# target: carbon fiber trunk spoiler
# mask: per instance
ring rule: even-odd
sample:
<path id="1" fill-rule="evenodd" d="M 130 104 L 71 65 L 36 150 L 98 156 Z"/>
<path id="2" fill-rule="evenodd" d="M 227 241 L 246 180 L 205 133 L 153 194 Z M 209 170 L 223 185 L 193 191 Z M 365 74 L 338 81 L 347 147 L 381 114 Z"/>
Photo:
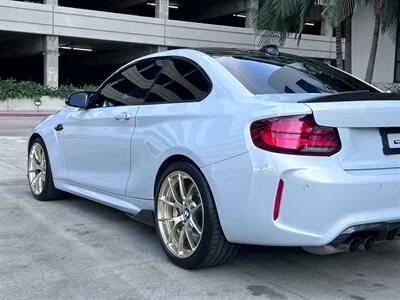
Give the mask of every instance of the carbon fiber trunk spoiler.
<path id="1" fill-rule="evenodd" d="M 334 102 L 338 102 L 361 101 L 400 101 L 400 94 L 394 93 L 368 92 L 370 91 L 353 91 L 349 92 L 337 93 L 315 97 L 304 100 L 297 101 L 300 103 L 315 103 Z"/>

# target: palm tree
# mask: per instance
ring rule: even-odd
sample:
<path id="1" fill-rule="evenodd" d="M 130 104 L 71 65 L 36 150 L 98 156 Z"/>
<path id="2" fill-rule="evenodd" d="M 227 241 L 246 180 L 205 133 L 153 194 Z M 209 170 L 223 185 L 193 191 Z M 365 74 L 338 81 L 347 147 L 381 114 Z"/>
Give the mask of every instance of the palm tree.
<path id="1" fill-rule="evenodd" d="M 373 8 L 375 19 L 374 25 L 373 36 L 371 47 L 370 56 L 367 69 L 365 80 L 370 83 L 372 82 L 376 58 L 376 56 L 380 31 L 383 33 L 388 33 L 392 34 L 395 38 L 397 32 L 397 28 L 400 21 L 400 0 L 365 0 L 365 3 L 371 5 Z"/>
<path id="2" fill-rule="evenodd" d="M 372 3 L 375 19 L 374 26 L 372 43 L 371 47 L 369 60 L 367 68 L 365 80 L 369 83 L 371 84 L 374 71 L 378 43 L 380 30 L 380 4 L 381 6 L 380 0 L 373 0 Z"/>
<path id="3" fill-rule="evenodd" d="M 345 55 L 345 71 L 349 73 L 352 73 L 352 17 L 353 13 L 352 12 L 346 17 L 345 22 L 345 50 L 346 48 Z"/>
<path id="4" fill-rule="evenodd" d="M 337 45 L 342 41 L 338 38 L 338 34 L 341 33 L 340 27 L 340 23 L 344 21 L 345 35 L 345 62 L 344 71 L 351 73 L 352 69 L 352 49 L 351 45 L 352 41 L 352 18 L 355 5 L 355 0 L 325 0 L 325 7 L 323 11 L 323 17 L 329 21 L 332 25 L 336 26 L 336 41 L 337 51 L 341 51 L 341 46 Z M 339 55 L 337 52 L 337 56 Z"/>
<path id="5" fill-rule="evenodd" d="M 336 49 L 336 67 L 340 69 L 343 69 L 343 56 L 341 32 L 341 27 L 340 23 L 337 23 L 335 27 Z"/>
<path id="6" fill-rule="evenodd" d="M 341 22 L 345 21 L 345 70 L 351 73 L 351 59 L 352 55 L 351 42 L 352 38 L 351 21 L 355 3 L 365 3 L 373 7 L 375 17 L 375 21 L 369 61 L 365 78 L 367 82 L 371 82 L 373 76 L 379 37 L 380 31 L 389 33 L 396 37 L 398 24 L 400 24 L 400 0 L 292 0 L 261 0 L 260 7 L 254 19 L 257 23 L 258 28 L 263 29 L 261 43 L 265 43 L 266 40 L 273 39 L 278 39 L 281 45 L 290 33 L 294 31 L 299 44 L 305 24 L 311 13 L 313 6 L 317 4 L 325 5 L 323 15 L 335 28 L 336 36 L 336 51 L 337 65 L 342 67 L 342 57 L 341 32 L 339 26 Z"/>
<path id="7" fill-rule="evenodd" d="M 263 30 L 261 42 L 263 45 L 267 40 L 274 39 L 278 39 L 281 45 L 292 31 L 296 32 L 295 38 L 300 42 L 305 25 L 311 14 L 313 7 L 318 4 L 325 4 L 323 16 L 325 16 L 335 28 L 336 36 L 336 63 L 339 68 L 343 68 L 343 59 L 340 24 L 345 18 L 350 18 L 349 24 L 351 25 L 351 18 L 354 6 L 354 0 L 263 0 L 260 4 L 260 6 L 254 19 L 259 29 Z M 351 28 L 345 31 L 346 45 L 346 61 L 347 71 L 351 71 Z"/>

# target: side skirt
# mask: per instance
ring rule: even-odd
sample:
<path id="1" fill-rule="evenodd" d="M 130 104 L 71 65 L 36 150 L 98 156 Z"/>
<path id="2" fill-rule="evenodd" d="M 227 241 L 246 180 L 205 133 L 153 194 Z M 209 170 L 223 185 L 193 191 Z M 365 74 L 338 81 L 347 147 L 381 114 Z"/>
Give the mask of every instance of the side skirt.
<path id="1" fill-rule="evenodd" d="M 143 199 L 128 197 L 111 193 L 106 192 L 101 190 L 91 188 L 84 186 L 71 182 L 59 179 L 53 179 L 55 184 L 56 188 L 80 197 L 82 197 L 114 208 L 125 212 L 131 215 L 135 216 L 139 215 L 143 211 L 148 211 L 152 212 L 154 208 L 154 202 L 149 199 Z"/>
<path id="2" fill-rule="evenodd" d="M 131 213 L 126 213 L 126 215 L 134 220 L 153 227 L 155 226 L 154 216 L 153 211 L 147 210 L 141 210 L 138 214 L 134 215 L 130 214 Z"/>

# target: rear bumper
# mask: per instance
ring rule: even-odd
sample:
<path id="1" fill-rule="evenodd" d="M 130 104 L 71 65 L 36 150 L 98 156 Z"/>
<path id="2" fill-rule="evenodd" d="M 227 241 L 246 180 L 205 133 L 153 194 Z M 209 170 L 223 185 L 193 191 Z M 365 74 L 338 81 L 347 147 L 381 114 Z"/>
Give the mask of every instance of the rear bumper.
<path id="1" fill-rule="evenodd" d="M 203 168 L 214 195 L 222 227 L 227 238 L 230 242 L 265 245 L 286 246 L 319 246 L 333 243 L 347 228 L 364 224 L 379 223 L 391 223 L 400 221 L 400 170 L 348 172 L 339 167 L 332 157 L 305 157 L 272 153 L 257 149 L 253 149 L 243 155 Z M 273 211 L 277 187 L 280 179 L 284 180 L 284 186 L 279 217 L 275 222 L 273 219 Z"/>

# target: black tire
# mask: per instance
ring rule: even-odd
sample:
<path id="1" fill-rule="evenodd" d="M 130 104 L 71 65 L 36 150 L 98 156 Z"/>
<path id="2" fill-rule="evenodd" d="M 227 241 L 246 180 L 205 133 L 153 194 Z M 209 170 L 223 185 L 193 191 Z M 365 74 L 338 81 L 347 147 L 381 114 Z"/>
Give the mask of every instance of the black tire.
<path id="1" fill-rule="evenodd" d="M 40 194 L 36 195 L 33 191 L 28 178 L 28 183 L 31 191 L 34 198 L 40 201 L 47 201 L 60 199 L 65 197 L 65 193 L 55 188 L 53 181 L 52 172 L 49 158 L 46 146 L 43 140 L 38 137 L 31 141 L 29 145 L 28 157 L 30 153 L 32 146 L 39 143 L 42 147 L 45 155 L 46 161 L 46 171 L 45 182 L 43 190 Z M 28 170 L 29 168 L 29 157 L 28 159 Z"/>
<path id="2" fill-rule="evenodd" d="M 185 161 L 181 161 L 172 164 L 166 168 L 156 184 L 155 195 L 155 223 L 156 230 L 162 246 L 168 257 L 173 263 L 179 267 L 187 269 L 196 269 L 205 268 L 222 264 L 233 258 L 239 249 L 239 245 L 230 243 L 226 239 L 221 227 L 213 196 L 207 182 L 201 172 L 191 163 Z M 182 171 L 190 175 L 196 184 L 203 200 L 204 212 L 204 218 L 203 233 L 199 245 L 192 255 L 186 258 L 180 258 L 171 253 L 164 243 L 161 235 L 157 218 L 157 201 L 161 186 L 166 177 L 174 171 Z"/>

